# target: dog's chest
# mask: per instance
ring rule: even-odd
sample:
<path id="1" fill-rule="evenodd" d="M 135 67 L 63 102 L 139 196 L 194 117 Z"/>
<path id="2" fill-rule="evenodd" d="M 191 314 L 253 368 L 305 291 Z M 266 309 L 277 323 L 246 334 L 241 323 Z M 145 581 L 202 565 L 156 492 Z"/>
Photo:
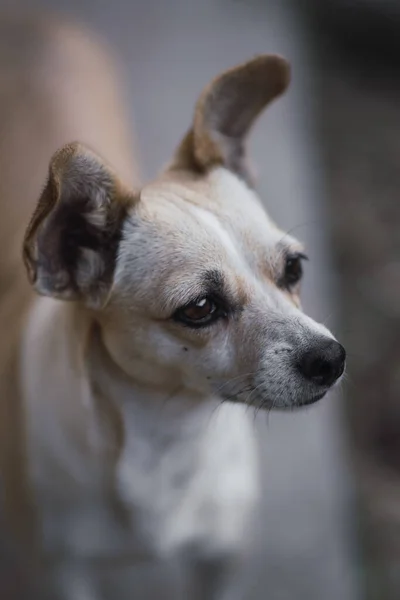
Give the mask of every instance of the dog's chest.
<path id="1" fill-rule="evenodd" d="M 205 551 L 233 551 L 241 545 L 247 518 L 258 495 L 258 475 L 256 435 L 253 419 L 244 406 L 218 402 L 205 398 L 190 408 L 188 399 L 183 396 L 165 401 L 165 396 L 139 398 L 134 390 L 102 380 L 100 388 L 120 407 L 124 430 L 122 449 L 116 463 L 105 459 L 88 386 L 73 371 L 67 343 L 59 331 L 68 331 L 57 306 L 42 299 L 29 325 L 21 368 L 24 396 L 30 476 L 37 498 L 46 549 L 79 556 L 120 555 L 135 552 L 138 546 L 156 553 L 176 552 L 187 546 L 197 545 Z M 58 327 L 53 326 L 50 316 L 57 317 Z"/>
<path id="2" fill-rule="evenodd" d="M 42 466 L 46 473 L 44 488 L 39 478 L 37 490 L 46 550 L 51 553 L 60 551 L 70 556 L 95 557 L 128 556 L 135 560 L 136 555 L 152 556 L 177 554 L 187 548 L 196 549 L 202 553 L 235 553 L 241 548 L 250 515 L 258 496 L 258 468 L 254 425 L 241 407 L 225 405 L 210 417 L 210 421 L 176 423 L 180 435 L 165 428 L 155 429 L 151 434 L 146 424 L 135 419 L 134 423 L 126 422 L 125 445 L 111 478 L 103 472 L 99 464 L 84 464 L 85 460 L 67 477 L 61 475 L 67 464 L 55 464 L 43 457 Z M 83 468 L 97 475 L 78 485 L 73 483 L 74 473 Z"/>
<path id="3" fill-rule="evenodd" d="M 161 411 L 156 413 L 157 420 L 152 422 L 145 418 L 141 421 L 133 406 L 125 406 L 126 443 L 117 468 L 116 479 L 117 492 L 124 505 L 132 507 L 143 536 L 149 541 L 157 552 L 173 552 L 188 546 L 199 546 L 204 551 L 232 551 L 241 544 L 248 516 L 258 496 L 258 471 L 255 427 L 244 407 L 226 404 L 215 409 L 213 405 L 202 407 L 188 416 L 165 422 Z"/>

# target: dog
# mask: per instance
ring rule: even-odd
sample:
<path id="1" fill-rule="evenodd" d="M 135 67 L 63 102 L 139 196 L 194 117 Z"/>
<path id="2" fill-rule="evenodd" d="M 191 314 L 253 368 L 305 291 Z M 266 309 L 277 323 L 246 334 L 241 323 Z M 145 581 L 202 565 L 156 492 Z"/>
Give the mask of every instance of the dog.
<path id="1" fill-rule="evenodd" d="M 251 516 L 259 497 L 258 453 L 250 405 L 262 409 L 288 410 L 318 402 L 343 375 L 346 351 L 327 329 L 302 313 L 299 296 L 305 250 L 302 245 L 271 222 L 256 191 L 246 152 L 246 138 L 261 111 L 285 91 L 291 78 L 288 61 L 277 55 L 261 55 L 218 76 L 204 90 L 196 104 L 193 121 L 171 161 L 153 182 L 132 189 L 95 150 L 76 141 L 63 147 L 51 158 L 48 178 L 23 240 L 23 259 L 31 285 L 36 292 L 24 322 L 16 371 L 20 384 L 27 485 L 36 517 L 35 537 L 43 557 L 51 563 L 81 565 L 57 581 L 66 598 L 97 598 L 96 569 L 117 557 L 135 564 L 154 556 L 166 561 L 173 555 L 191 564 L 194 585 L 188 598 L 215 599 L 222 595 L 228 570 L 240 556 Z"/>

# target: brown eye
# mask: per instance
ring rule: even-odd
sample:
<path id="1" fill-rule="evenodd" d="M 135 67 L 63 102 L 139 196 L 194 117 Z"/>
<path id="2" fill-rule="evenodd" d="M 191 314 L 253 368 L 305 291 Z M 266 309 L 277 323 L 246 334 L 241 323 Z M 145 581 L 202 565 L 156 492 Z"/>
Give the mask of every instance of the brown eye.
<path id="1" fill-rule="evenodd" d="M 183 308 L 183 313 L 187 319 L 194 321 L 199 321 L 204 319 L 213 314 L 216 309 L 216 306 L 208 297 L 200 299 L 200 300 L 189 305 L 184 309 Z"/>
<path id="2" fill-rule="evenodd" d="M 222 316 L 226 315 L 226 313 L 218 302 L 207 296 L 193 302 L 179 309 L 174 315 L 174 320 L 193 327 L 200 327 L 208 325 Z"/>
<path id="3" fill-rule="evenodd" d="M 303 274 L 303 270 L 302 261 L 308 257 L 302 254 L 297 254 L 286 257 L 285 269 L 283 279 L 283 285 L 289 288 L 295 286 L 301 279 Z"/>

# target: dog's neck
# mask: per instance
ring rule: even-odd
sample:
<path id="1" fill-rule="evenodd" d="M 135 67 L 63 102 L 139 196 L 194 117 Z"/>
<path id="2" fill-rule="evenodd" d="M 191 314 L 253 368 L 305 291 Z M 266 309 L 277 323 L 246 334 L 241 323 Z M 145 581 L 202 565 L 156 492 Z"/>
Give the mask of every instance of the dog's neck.
<path id="1" fill-rule="evenodd" d="M 88 315 L 72 306 L 43 298 L 38 300 L 32 311 L 24 344 L 22 366 L 24 401 L 26 407 L 30 468 L 37 494 L 42 495 L 41 507 L 51 516 L 42 522 L 48 529 L 48 548 L 61 544 L 80 552 L 97 552 L 99 547 L 109 548 L 113 537 L 118 553 L 131 544 L 130 526 L 118 524 L 113 497 L 126 514 L 139 516 L 138 520 L 145 529 L 144 537 L 161 551 L 167 551 L 200 534 L 203 526 L 198 517 L 204 506 L 219 506 L 222 488 L 224 500 L 221 505 L 221 531 L 217 534 L 213 520 L 205 513 L 210 540 L 214 535 L 220 544 L 227 534 L 241 537 L 242 506 L 254 501 L 257 494 L 257 463 L 253 421 L 246 418 L 245 406 L 220 406 L 219 400 L 180 387 L 171 393 L 139 383 L 123 374 L 113 362 L 103 344 L 99 330 Z M 96 531 L 108 531 L 100 541 L 93 538 L 93 523 Z"/>
<path id="2" fill-rule="evenodd" d="M 32 425 L 37 422 L 37 433 L 42 439 L 46 431 L 56 430 L 64 441 L 64 449 L 72 444 L 74 454 L 80 448 L 86 456 L 110 455 L 116 458 L 132 438 L 135 443 L 148 444 L 148 453 L 162 452 L 166 444 L 181 443 L 183 437 L 190 438 L 193 446 L 218 405 L 217 399 L 183 388 L 178 384 L 168 390 L 156 384 L 152 387 L 127 375 L 113 362 L 102 341 L 101 331 L 92 316 L 77 306 L 40 297 L 32 311 L 25 341 L 22 366 L 25 398 Z M 44 426 L 48 420 L 49 428 Z"/>
<path id="3" fill-rule="evenodd" d="M 136 378 L 128 375 L 115 363 L 104 345 L 99 324 L 92 322 L 89 330 L 88 345 L 85 358 L 86 374 L 93 397 L 97 403 L 102 398 L 111 407 L 118 411 L 124 423 L 124 428 L 122 444 L 130 442 L 125 438 L 129 437 L 135 440 L 147 438 L 151 446 L 155 447 L 160 446 L 160 451 L 174 442 L 180 444 L 184 438 L 193 442 L 200 436 L 207 420 L 218 407 L 219 402 L 216 398 L 187 388 L 179 381 L 168 380 L 168 385 L 161 385 L 153 370 L 153 381 L 151 381 L 151 365 L 143 365 L 139 360 L 136 371 L 143 370 Z"/>

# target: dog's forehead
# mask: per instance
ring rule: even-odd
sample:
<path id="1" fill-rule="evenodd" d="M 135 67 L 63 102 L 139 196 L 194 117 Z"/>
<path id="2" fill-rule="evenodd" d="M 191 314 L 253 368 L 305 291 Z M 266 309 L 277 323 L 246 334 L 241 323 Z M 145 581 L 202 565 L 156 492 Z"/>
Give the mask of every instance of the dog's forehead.
<path id="1" fill-rule="evenodd" d="M 159 223 L 160 233 L 174 233 L 174 237 L 180 232 L 186 235 L 190 230 L 197 239 L 207 237 L 220 244 L 231 253 L 237 253 L 243 250 L 265 253 L 279 247 L 282 240 L 286 246 L 295 247 L 300 246 L 296 240 L 279 229 L 269 217 L 256 193 L 236 176 L 223 168 L 216 168 L 204 177 L 198 178 L 184 174 L 166 177 L 144 188 L 141 195 L 145 210 L 150 210 L 152 220 Z M 194 238 L 188 238 L 189 243 Z"/>
<path id="2" fill-rule="evenodd" d="M 240 289 L 259 278 L 271 280 L 282 266 L 282 257 L 291 249 L 302 248 L 295 240 L 276 227 L 265 211 L 256 194 L 236 177 L 223 169 L 216 169 L 204 177 L 184 176 L 163 178 L 143 188 L 138 203 L 132 206 L 129 217 L 126 221 L 120 246 L 115 289 L 125 290 L 123 297 L 144 296 L 150 289 L 152 301 L 155 305 L 170 303 L 173 290 L 177 291 L 181 303 L 200 290 L 205 273 L 221 273 L 229 289 Z"/>

